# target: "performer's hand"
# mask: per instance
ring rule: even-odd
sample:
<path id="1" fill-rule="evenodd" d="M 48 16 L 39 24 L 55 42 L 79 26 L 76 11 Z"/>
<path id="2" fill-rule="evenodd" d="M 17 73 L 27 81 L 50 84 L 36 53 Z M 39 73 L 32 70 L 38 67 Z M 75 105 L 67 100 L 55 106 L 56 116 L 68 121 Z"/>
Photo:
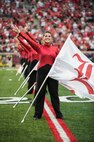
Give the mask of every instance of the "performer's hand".
<path id="1" fill-rule="evenodd" d="M 18 41 L 17 37 L 14 38 L 15 42 L 15 46 L 18 47 L 20 44 L 19 39 Z"/>
<path id="2" fill-rule="evenodd" d="M 20 33 L 20 32 L 19 28 L 15 25 L 14 27 L 13 25 L 13 31 L 17 32 L 15 33 Z"/>
<path id="3" fill-rule="evenodd" d="M 27 23 L 25 27 L 24 26 L 24 31 L 27 32 L 29 27 Z"/>

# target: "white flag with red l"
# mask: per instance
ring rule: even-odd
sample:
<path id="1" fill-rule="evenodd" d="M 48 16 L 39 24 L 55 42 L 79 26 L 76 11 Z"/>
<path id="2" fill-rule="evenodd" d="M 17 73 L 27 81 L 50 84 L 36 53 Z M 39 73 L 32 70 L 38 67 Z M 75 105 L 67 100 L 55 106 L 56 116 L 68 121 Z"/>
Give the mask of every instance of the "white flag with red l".
<path id="1" fill-rule="evenodd" d="M 59 81 L 60 83 L 61 84 L 78 96 L 81 98 L 89 98 L 94 100 L 94 63 L 87 58 L 76 46 L 70 38 L 71 34 L 70 34 L 64 44 L 57 57 L 56 58 L 54 63 L 49 73 L 49 75 L 50 77 L 55 79 Z"/>

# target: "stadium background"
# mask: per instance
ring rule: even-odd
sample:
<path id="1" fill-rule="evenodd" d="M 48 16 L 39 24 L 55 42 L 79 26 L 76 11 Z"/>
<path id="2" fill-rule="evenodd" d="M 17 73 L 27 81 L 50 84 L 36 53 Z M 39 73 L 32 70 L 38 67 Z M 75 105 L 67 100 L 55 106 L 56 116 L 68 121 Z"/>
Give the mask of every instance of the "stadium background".
<path id="1" fill-rule="evenodd" d="M 29 26 L 29 31 L 35 35 L 36 39 L 40 41 L 44 30 L 51 30 L 57 44 L 61 48 L 69 33 L 72 32 L 73 36 L 73 40 L 79 49 L 83 52 L 94 62 L 94 0 L 47 0 L 49 1 L 43 0 L 0 0 L 0 67 L 0 92 L 1 102 L 3 101 L 2 98 L 5 97 L 9 98 L 14 96 L 13 94 L 23 81 L 24 77 L 20 80 L 22 81 L 18 81 L 20 75 L 16 76 L 17 71 L 13 68 L 9 69 L 5 68 L 1 68 L 8 65 L 9 67 L 18 65 L 20 61 L 20 56 L 17 52 L 16 47 L 16 43 L 15 39 L 16 33 L 13 32 L 12 28 L 12 24 L 16 24 L 21 30 L 27 23 Z M 40 121 L 34 122 L 33 117 L 34 112 L 34 108 L 31 109 L 23 125 L 22 126 L 21 121 L 24 115 L 30 104 L 26 104 L 18 105 L 18 107 L 13 110 L 13 105 L 9 104 L 3 105 L 5 104 L 0 104 L 0 142 L 18 142 L 16 141 L 23 142 L 32 142 L 30 141 L 38 142 L 53 142 L 55 141 L 54 137 L 47 124 L 44 117 Z M 94 125 L 92 120 L 94 120 L 94 103 L 80 103 L 82 102 L 76 103 L 71 103 L 61 102 L 61 109 L 64 115 L 64 121 L 68 126 L 72 132 L 79 142 L 90 142 L 94 141 Z M 59 91 L 60 97 L 65 95 L 69 96 L 73 94 L 60 85 Z M 17 94 L 17 97 L 21 97 L 27 90 L 27 85 Z M 31 96 L 27 96 L 30 102 L 32 100 Z M 76 100 L 81 101 L 85 101 L 77 97 Z M 50 100 L 48 93 L 46 97 Z M 71 98 L 73 102 L 76 99 Z"/>
<path id="2" fill-rule="evenodd" d="M 47 1 L 41 0 L 0 0 L 0 66 L 16 66 L 20 61 L 20 56 L 17 52 L 16 47 L 16 43 L 15 38 L 16 34 L 12 29 L 12 24 L 17 25 L 20 29 L 24 28 L 27 23 L 29 27 L 29 32 L 31 32 L 36 38 L 39 42 L 41 40 L 43 31 L 46 30 L 50 30 L 52 33 L 54 37 L 54 42 L 59 46 L 57 47 L 61 48 L 70 32 L 73 34 L 73 38 L 72 38 L 74 42 L 80 50 L 82 50 L 93 62 L 94 58 L 94 1 L 92 0 L 51 0 Z"/>

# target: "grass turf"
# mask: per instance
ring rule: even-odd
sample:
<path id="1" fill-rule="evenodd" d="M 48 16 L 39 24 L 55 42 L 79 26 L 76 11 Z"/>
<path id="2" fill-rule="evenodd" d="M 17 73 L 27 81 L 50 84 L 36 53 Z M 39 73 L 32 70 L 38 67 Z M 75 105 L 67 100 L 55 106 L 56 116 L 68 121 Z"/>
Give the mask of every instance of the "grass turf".
<path id="1" fill-rule="evenodd" d="M 13 105 L 1 105 L 0 103 L 0 142 L 46 142 L 53 142 L 55 141 L 53 136 L 44 118 L 38 121 L 34 121 L 33 118 L 34 110 L 33 106 L 26 118 L 24 123 L 22 124 L 20 123 L 22 119 L 30 104 L 20 104 L 14 109 L 13 110 Z M 94 141 L 94 122 L 93 124 L 94 116 L 94 103 L 71 103 L 61 102 L 61 104 L 60 104 L 62 112 L 64 116 L 64 120 L 70 129 L 76 137 L 78 141 L 79 142 L 90 142 Z M 23 80 L 23 77 L 19 83 L 18 80 L 19 76 L 16 76 L 16 71 L 14 70 L 8 70 L 2 69 L 4 70 L 0 70 L 0 97 L 15 97 L 14 94 L 14 93 L 19 86 Z M 61 86 L 59 86 L 59 94 L 64 96 L 67 95 L 73 95 L 68 90 Z M 21 90 L 20 90 L 18 94 L 15 96 L 22 96 L 27 90 L 27 86 L 26 86 Z M 46 95 L 49 100 L 50 100 L 49 95 Z"/>

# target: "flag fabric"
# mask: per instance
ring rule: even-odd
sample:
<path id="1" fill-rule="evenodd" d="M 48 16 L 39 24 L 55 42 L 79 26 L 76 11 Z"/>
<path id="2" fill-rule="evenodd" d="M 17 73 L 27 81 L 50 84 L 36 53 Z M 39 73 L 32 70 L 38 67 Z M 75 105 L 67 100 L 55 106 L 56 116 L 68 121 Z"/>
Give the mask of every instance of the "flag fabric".
<path id="1" fill-rule="evenodd" d="M 86 98 L 93 99 L 94 101 L 94 63 L 85 56 L 77 47 L 70 38 L 71 34 L 70 34 L 64 44 L 55 60 L 55 61 L 49 73 L 49 77 L 50 77 L 59 81 L 60 83 L 61 84 L 68 89 L 73 92 L 73 93 L 81 98 Z"/>

